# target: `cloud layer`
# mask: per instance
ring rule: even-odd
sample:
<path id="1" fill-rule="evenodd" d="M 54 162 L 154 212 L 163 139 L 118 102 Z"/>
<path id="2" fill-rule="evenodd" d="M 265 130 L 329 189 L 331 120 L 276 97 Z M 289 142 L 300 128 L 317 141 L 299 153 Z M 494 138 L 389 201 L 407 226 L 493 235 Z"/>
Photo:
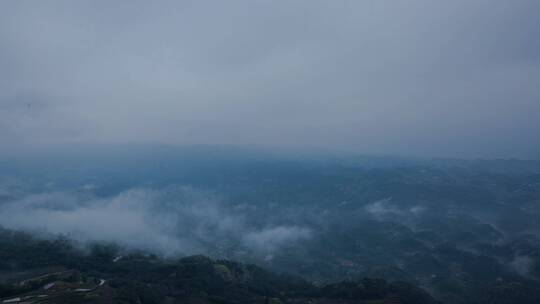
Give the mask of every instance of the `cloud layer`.
<path id="1" fill-rule="evenodd" d="M 132 189 L 111 197 L 99 198 L 83 193 L 57 192 L 25 195 L 0 204 L 0 223 L 7 228 L 26 230 L 44 235 L 51 234 L 56 235 L 61 234 L 83 243 L 97 241 L 107 241 L 114 242 L 131 249 L 142 249 L 165 254 L 224 254 L 226 249 L 246 250 L 256 255 L 273 253 L 285 245 L 310 238 L 311 234 L 309 228 L 286 225 L 251 225 L 245 219 L 245 214 L 227 208 L 216 198 L 210 194 L 189 188 L 175 188 L 166 190 Z"/>
<path id="2" fill-rule="evenodd" d="M 108 1 L 56 1 L 52 2 L 4 1 L 0 4 L 0 139 L 2 146 L 14 147 L 102 142 L 159 142 L 177 144 L 221 144 L 327 148 L 369 153 L 462 156 L 538 158 L 540 143 L 534 139 L 540 128 L 536 115 L 540 110 L 539 94 L 540 64 L 538 1 L 530 0 L 507 1 L 467 0 L 437 2 L 422 0 L 390 2 L 370 1 L 232 1 L 222 2 L 180 1 L 112 3 Z"/>

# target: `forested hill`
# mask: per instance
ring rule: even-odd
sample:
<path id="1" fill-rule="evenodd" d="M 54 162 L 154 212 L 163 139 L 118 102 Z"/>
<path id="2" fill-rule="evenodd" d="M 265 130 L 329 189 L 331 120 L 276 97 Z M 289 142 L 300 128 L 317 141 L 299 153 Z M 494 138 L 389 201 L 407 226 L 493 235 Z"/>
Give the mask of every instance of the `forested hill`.
<path id="1" fill-rule="evenodd" d="M 419 288 L 407 283 L 389 283 L 383 280 L 371 279 L 317 286 L 300 278 L 269 272 L 255 266 L 222 260 L 213 260 L 204 256 L 193 256 L 176 259 L 165 259 L 142 253 L 121 254 L 115 245 L 94 245 L 84 249 L 75 248 L 69 241 L 60 238 L 53 240 L 38 240 L 26 234 L 2 229 L 0 236 L 0 299 L 7 303 L 191 303 L 397 303 L 437 303 L 433 298 Z"/>

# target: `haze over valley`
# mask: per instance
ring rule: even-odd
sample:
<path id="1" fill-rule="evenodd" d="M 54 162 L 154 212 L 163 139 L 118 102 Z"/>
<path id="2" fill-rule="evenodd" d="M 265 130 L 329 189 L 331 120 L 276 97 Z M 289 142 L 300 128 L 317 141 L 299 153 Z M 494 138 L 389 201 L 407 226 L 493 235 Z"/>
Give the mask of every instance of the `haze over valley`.
<path id="1" fill-rule="evenodd" d="M 540 303 L 540 90 L 540 2 L 532 0 L 380 1 L 23 1 L 0 2 L 0 303 L 150 303 L 381 304 L 426 304 L 439 303 L 480 304 Z"/>

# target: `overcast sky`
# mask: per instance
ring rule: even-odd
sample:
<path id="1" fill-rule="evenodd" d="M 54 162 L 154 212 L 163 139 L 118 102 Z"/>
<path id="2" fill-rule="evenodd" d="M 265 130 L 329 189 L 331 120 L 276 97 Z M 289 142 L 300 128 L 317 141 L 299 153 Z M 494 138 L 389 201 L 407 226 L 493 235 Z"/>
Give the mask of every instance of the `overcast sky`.
<path id="1" fill-rule="evenodd" d="M 423 156 L 540 158 L 540 0 L 471 0 L 274 1 L 0 1 L 0 145 L 7 147 L 44 146 L 102 143 L 133 143 L 207 144 L 301 148 Z"/>

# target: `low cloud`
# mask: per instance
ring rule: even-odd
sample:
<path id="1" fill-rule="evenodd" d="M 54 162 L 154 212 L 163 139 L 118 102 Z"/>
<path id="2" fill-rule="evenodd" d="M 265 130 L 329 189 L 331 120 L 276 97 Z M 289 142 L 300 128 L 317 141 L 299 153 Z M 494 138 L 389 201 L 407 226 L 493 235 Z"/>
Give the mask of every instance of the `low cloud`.
<path id="1" fill-rule="evenodd" d="M 509 264 L 510 268 L 517 273 L 522 276 L 527 277 L 529 276 L 534 265 L 534 261 L 531 257 L 527 256 L 516 256 Z"/>
<path id="2" fill-rule="evenodd" d="M 294 226 L 280 226 L 278 227 L 269 228 L 259 231 L 254 231 L 249 233 L 244 236 L 244 242 L 247 246 L 260 252 L 271 253 L 275 251 L 284 245 L 302 240 L 308 239 L 313 235 L 310 229 Z"/>
<path id="3" fill-rule="evenodd" d="M 392 198 L 387 198 L 385 199 L 379 200 L 372 203 L 368 204 L 365 206 L 365 210 L 370 214 L 378 218 L 386 215 L 391 214 L 400 213 L 400 210 L 390 205 L 390 202 Z"/>
<path id="4" fill-rule="evenodd" d="M 222 251 L 247 250 L 255 254 L 266 254 L 275 252 L 284 246 L 310 237 L 311 232 L 308 228 L 291 225 L 253 225 L 246 222 L 246 211 L 227 207 L 216 195 L 187 187 L 178 187 L 164 190 L 132 189 L 110 197 L 101 198 L 82 192 L 56 192 L 31 194 L 7 201 L 0 205 L 0 225 L 8 228 L 36 232 L 43 236 L 61 234 L 80 242 L 109 241 L 118 243 L 128 248 L 149 250 L 167 255 L 176 254 L 227 254 Z"/>
<path id="5" fill-rule="evenodd" d="M 392 203 L 392 197 L 387 198 L 383 199 L 365 205 L 364 210 L 366 212 L 377 220 L 381 221 L 390 219 L 394 218 L 398 218 L 404 221 L 418 218 L 424 215 L 427 210 L 425 206 L 418 205 L 414 205 L 409 207 L 405 206 L 402 206 L 398 203 Z"/>

